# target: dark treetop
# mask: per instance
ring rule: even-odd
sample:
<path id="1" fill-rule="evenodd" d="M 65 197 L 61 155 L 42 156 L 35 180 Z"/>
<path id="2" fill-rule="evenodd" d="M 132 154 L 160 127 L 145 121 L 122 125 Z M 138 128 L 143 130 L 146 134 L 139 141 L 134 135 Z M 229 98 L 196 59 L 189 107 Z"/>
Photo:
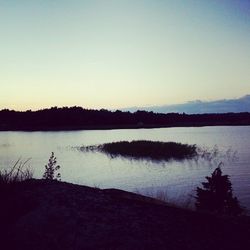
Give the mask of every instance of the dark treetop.
<path id="1" fill-rule="evenodd" d="M 124 128 L 145 128 L 160 127 L 191 126 L 204 126 L 227 125 L 250 125 L 250 113 L 247 112 L 243 113 L 208 114 L 196 114 L 188 115 L 184 113 L 170 113 L 166 114 L 143 111 L 137 111 L 133 113 L 129 112 L 115 111 L 109 111 L 104 109 L 98 110 L 90 110 L 79 107 L 62 107 L 64 108 L 51 107 L 53 108 L 34 111 L 29 110 L 24 112 L 5 109 L 0 111 L 0 130 L 4 131 L 11 130 L 25 130 L 29 131 L 36 130 L 63 130 L 86 129 L 101 129 Z"/>

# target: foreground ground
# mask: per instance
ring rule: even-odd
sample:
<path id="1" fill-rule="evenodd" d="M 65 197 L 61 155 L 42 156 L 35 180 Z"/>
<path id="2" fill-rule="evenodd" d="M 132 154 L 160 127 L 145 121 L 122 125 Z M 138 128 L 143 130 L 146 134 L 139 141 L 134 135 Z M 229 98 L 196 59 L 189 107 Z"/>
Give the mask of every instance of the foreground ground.
<path id="1" fill-rule="evenodd" d="M 0 248 L 4 250 L 11 249 L 42 250 L 73 249 L 71 250 L 90 249 L 187 249 L 193 250 L 208 249 L 250 249 L 250 217 L 232 218 L 222 218 L 217 216 L 198 213 L 172 207 L 152 199 L 115 189 L 103 190 L 60 182 L 47 182 L 40 180 L 32 180 L 24 183 L 20 183 L 6 194 L 1 194 L 0 219 L 1 219 L 0 234 L 2 238 Z"/>

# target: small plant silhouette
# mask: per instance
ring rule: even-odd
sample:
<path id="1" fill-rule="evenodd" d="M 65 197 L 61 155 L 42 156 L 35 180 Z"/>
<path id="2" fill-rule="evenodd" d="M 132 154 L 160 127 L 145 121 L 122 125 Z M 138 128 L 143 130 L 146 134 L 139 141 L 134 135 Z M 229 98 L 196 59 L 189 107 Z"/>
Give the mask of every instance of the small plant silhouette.
<path id="1" fill-rule="evenodd" d="M 203 188 L 197 187 L 196 192 L 197 193 L 196 200 L 196 206 L 197 210 L 204 210 L 218 213 L 223 214 L 233 215 L 237 215 L 242 214 L 243 210 L 239 204 L 237 197 L 233 197 L 232 190 L 232 185 L 228 175 L 223 175 L 220 167 L 222 164 L 221 162 L 218 167 L 214 171 L 211 175 L 211 177 L 206 176 L 207 182 L 202 182 Z"/>
<path id="2" fill-rule="evenodd" d="M 50 180 L 61 180 L 61 175 L 62 174 L 58 173 L 56 175 L 55 177 L 55 172 L 61 168 L 59 167 L 61 166 L 57 165 L 57 161 L 55 155 L 54 157 L 54 152 L 52 152 L 47 165 L 45 165 L 45 171 L 43 175 L 43 179 Z"/>
<path id="3" fill-rule="evenodd" d="M 9 185 L 14 184 L 27 180 L 32 179 L 33 175 L 33 171 L 31 170 L 29 166 L 26 166 L 30 158 L 23 162 L 22 163 L 21 159 L 18 159 L 14 165 L 11 169 L 6 169 L 0 170 L 0 192 L 3 187 L 7 187 Z"/>

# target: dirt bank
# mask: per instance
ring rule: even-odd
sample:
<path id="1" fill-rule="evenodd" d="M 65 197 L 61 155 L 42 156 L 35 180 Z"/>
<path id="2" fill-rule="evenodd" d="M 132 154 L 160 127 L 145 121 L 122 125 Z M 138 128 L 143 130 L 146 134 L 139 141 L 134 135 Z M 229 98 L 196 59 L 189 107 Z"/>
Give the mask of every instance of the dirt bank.
<path id="1" fill-rule="evenodd" d="M 194 250 L 199 249 L 250 249 L 250 222 L 249 217 L 233 218 L 222 218 L 217 216 L 198 213 L 172 207 L 158 201 L 128 192 L 113 189 L 103 190 L 61 182 L 47 182 L 40 180 L 33 180 L 19 184 L 7 195 L 2 195 L 1 204 L 1 249 L 10 249 L 43 250 L 70 249 L 74 250 L 87 249 L 186 249 Z"/>

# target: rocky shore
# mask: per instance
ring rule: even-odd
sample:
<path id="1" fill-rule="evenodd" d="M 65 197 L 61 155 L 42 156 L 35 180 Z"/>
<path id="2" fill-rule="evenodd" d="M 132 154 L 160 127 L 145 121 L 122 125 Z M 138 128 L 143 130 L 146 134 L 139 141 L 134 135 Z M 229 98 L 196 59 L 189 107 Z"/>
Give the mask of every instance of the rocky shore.
<path id="1" fill-rule="evenodd" d="M 209 249 L 250 249 L 250 218 L 245 216 L 239 217 L 222 217 L 210 214 L 205 214 L 172 207 L 165 203 L 146 197 L 116 189 L 104 189 L 104 190 L 55 181 L 48 182 L 43 180 L 31 180 L 16 184 L 7 192 L 1 193 L 0 219 L 1 223 L 1 249 L 50 250 L 68 249 L 72 250 L 93 249 L 166 249 L 188 249 L 192 250 Z"/>

